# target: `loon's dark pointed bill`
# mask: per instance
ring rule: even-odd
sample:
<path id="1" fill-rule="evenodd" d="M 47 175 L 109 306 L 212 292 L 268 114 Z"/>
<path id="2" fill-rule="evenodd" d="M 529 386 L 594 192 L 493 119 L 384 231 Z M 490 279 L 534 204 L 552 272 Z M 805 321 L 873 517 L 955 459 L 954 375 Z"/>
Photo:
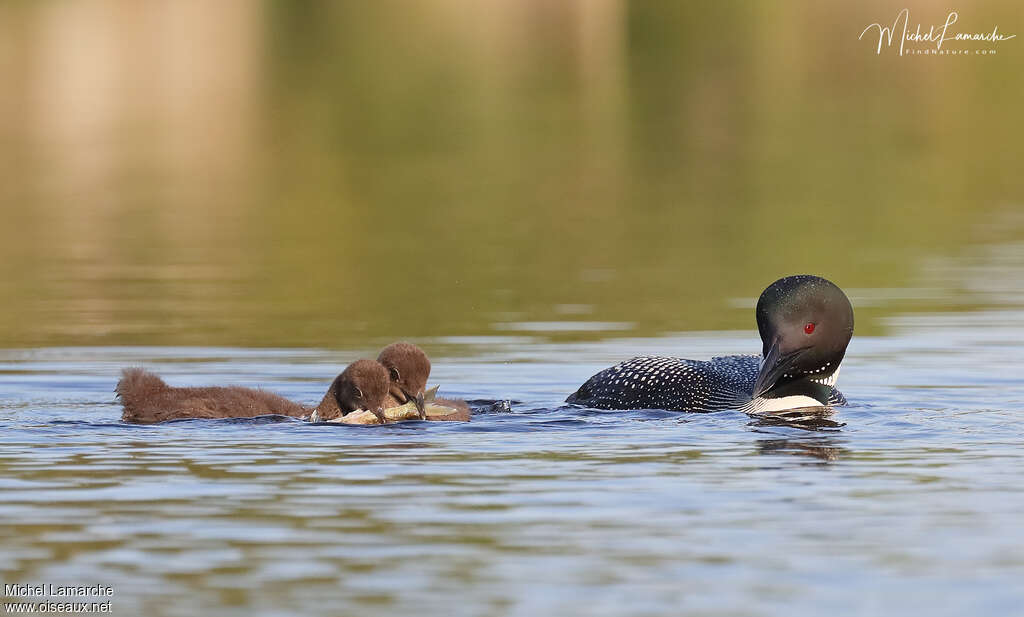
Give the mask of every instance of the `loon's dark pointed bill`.
<path id="1" fill-rule="evenodd" d="M 400 402 L 404 404 L 409 402 L 413 402 L 421 420 L 426 420 L 425 409 L 425 397 L 424 393 L 416 394 L 397 384 L 393 383 L 391 387 L 391 394 Z"/>
<path id="2" fill-rule="evenodd" d="M 409 397 L 404 388 L 394 381 L 392 381 L 389 388 L 389 392 L 399 403 L 404 404 L 409 401 Z"/>
<path id="3" fill-rule="evenodd" d="M 420 394 L 413 396 L 406 392 L 406 396 L 414 402 L 416 408 L 418 413 L 421 420 L 426 420 L 425 407 L 425 394 L 421 392 Z"/>
<path id="4" fill-rule="evenodd" d="M 764 357 L 755 383 L 752 398 L 758 398 L 773 388 L 782 378 L 787 376 L 796 368 L 802 355 L 806 352 L 807 348 L 801 348 L 785 353 L 781 352 L 779 340 L 775 339 Z"/>

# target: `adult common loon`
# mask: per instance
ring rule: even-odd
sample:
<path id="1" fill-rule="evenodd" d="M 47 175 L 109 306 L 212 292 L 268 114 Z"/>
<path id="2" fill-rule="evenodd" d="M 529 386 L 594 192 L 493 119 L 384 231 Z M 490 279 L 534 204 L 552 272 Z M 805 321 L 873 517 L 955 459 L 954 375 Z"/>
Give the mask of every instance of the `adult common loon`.
<path id="1" fill-rule="evenodd" d="M 763 345 L 762 356 L 742 355 L 715 357 L 706 362 L 669 357 L 636 357 L 597 373 L 566 399 L 568 403 L 599 409 L 657 409 L 704 412 L 728 409 L 761 412 L 846 404 L 845 397 L 834 387 L 846 349 L 853 333 L 854 319 L 852 306 L 840 287 L 823 278 L 810 275 L 796 275 L 776 280 L 761 295 L 756 306 L 756 319 Z"/>

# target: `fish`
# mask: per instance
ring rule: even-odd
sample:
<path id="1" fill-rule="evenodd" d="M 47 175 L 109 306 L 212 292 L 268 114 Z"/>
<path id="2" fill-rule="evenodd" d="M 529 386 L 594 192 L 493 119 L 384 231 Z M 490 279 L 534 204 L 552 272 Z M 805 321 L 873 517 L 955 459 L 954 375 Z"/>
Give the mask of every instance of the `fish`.
<path id="1" fill-rule="evenodd" d="M 338 418 L 325 421 L 320 420 L 316 411 L 308 417 L 308 421 L 360 425 L 375 425 L 380 424 L 380 420 L 372 411 L 364 410 L 356 410 Z M 434 403 L 439 386 L 435 386 L 424 393 L 424 411 L 427 420 L 443 420 L 458 410 L 450 407 Z M 388 423 L 421 419 L 414 400 L 401 405 L 383 410 L 383 415 Z"/>

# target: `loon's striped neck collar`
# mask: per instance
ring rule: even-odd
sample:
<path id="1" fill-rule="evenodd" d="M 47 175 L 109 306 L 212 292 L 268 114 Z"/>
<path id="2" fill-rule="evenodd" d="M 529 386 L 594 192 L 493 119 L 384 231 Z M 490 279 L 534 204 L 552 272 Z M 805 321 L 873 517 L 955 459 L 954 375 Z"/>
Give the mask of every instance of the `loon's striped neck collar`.
<path id="1" fill-rule="evenodd" d="M 841 367 L 837 367 L 830 375 L 818 377 L 808 377 L 788 383 L 772 390 L 770 393 L 752 398 L 749 402 L 742 406 L 742 410 L 749 413 L 761 413 L 785 411 L 807 408 L 826 407 L 838 378 Z"/>

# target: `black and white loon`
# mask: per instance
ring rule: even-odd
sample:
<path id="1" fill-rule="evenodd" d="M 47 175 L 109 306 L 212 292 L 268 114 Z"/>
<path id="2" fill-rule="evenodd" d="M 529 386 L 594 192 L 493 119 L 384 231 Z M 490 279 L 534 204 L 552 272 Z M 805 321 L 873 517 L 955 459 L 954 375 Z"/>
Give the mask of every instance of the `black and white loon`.
<path id="1" fill-rule="evenodd" d="M 847 404 L 844 396 L 834 387 L 854 326 L 853 306 L 842 290 L 827 279 L 810 275 L 784 277 L 773 283 L 761 294 L 756 306 L 756 319 L 763 345 L 762 356 L 742 355 L 715 357 L 706 362 L 669 357 L 636 357 L 597 373 L 567 399 L 568 403 L 599 409 L 657 409 L 704 412 L 736 408 L 748 412 L 763 412 Z"/>

